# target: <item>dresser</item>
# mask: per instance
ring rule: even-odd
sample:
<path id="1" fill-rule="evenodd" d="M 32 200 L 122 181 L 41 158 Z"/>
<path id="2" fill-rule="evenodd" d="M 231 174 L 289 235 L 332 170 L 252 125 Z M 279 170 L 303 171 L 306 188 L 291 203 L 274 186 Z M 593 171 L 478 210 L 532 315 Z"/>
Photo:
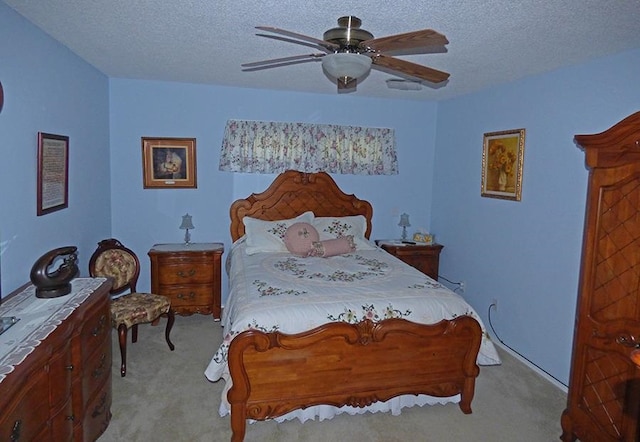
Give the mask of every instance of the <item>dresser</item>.
<path id="1" fill-rule="evenodd" d="M 164 295 L 171 299 L 172 307 L 177 314 L 184 315 L 190 315 L 195 313 L 210 314 L 217 320 L 221 317 L 221 263 L 224 247 L 222 243 L 195 243 L 183 244 L 156 244 L 148 252 L 151 262 L 151 291 L 155 294 Z"/>
<path id="2" fill-rule="evenodd" d="M 59 298 L 43 299 L 35 298 L 35 287 L 28 283 L 2 300 L 0 315 L 4 318 L 17 318 L 17 322 L 0 335 L 0 432 L 0 441 L 95 441 L 106 429 L 111 417 L 111 337 L 109 283 L 105 278 L 77 278 L 72 281 L 72 292 Z"/>
<path id="3" fill-rule="evenodd" d="M 436 244 L 429 245 L 423 244 L 404 244 L 397 241 L 385 240 L 376 240 L 376 244 L 384 250 L 424 273 L 436 281 L 438 279 L 439 265 L 439 257 L 444 245 Z"/>
<path id="4" fill-rule="evenodd" d="M 578 440 L 586 442 L 635 441 L 640 439 L 640 372 L 629 356 L 640 344 L 640 111 L 628 117 L 602 133 L 575 136 L 576 143 L 584 150 L 586 165 L 589 171 L 581 264 L 567 405 L 562 415 L 562 441 L 569 442 Z"/>

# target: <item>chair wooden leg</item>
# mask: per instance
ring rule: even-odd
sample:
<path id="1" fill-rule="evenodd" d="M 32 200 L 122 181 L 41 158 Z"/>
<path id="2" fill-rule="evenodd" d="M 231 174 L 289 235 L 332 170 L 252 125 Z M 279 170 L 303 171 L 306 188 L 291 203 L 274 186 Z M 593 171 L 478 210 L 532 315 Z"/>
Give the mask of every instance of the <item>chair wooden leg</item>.
<path id="1" fill-rule="evenodd" d="M 174 323 L 175 317 L 175 313 L 174 311 L 171 307 L 167 313 L 167 323 L 165 331 L 165 335 L 166 341 L 171 351 L 173 351 L 175 347 L 173 343 L 171 342 L 170 337 L 170 333 Z"/>
<path id="2" fill-rule="evenodd" d="M 138 338 L 138 324 L 134 324 L 132 327 L 132 343 L 136 343 Z"/>
<path id="3" fill-rule="evenodd" d="M 118 327 L 118 332 L 119 344 L 121 356 L 121 368 L 120 370 L 122 378 L 126 375 L 126 356 L 127 334 L 127 328 L 125 324 L 120 324 Z"/>

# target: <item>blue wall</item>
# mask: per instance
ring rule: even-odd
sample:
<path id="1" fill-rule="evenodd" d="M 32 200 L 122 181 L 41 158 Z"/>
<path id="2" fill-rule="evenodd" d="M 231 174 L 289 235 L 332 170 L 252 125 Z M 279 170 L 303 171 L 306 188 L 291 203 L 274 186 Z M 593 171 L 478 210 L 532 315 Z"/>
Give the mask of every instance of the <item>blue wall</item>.
<path id="1" fill-rule="evenodd" d="M 581 246 L 587 176 L 583 154 L 573 143 L 574 134 L 600 132 L 639 108 L 640 51 L 631 51 L 439 103 L 306 94 L 107 78 L 0 2 L 0 78 L 5 90 L 5 105 L 0 116 L 1 150 L 7 164 L 0 175 L 0 259 L 3 295 L 27 282 L 31 264 L 45 251 L 67 244 L 79 245 L 82 273 L 98 240 L 114 235 L 137 252 L 143 265 L 139 288 L 149 288 L 148 249 L 157 242 L 181 242 L 184 233 L 178 229 L 182 214 L 191 213 L 195 226 L 192 240 L 230 242 L 228 210 L 231 201 L 265 189 L 274 176 L 227 173 L 217 170 L 222 135 L 227 118 L 311 122 L 395 128 L 400 172 L 396 177 L 334 176 L 340 187 L 374 203 L 374 238 L 399 236 L 398 214 L 408 211 L 414 228 L 428 228 L 444 246 L 440 272 L 449 279 L 466 281 L 466 297 L 486 321 L 490 300 L 498 299 L 498 310 L 492 314 L 493 324 L 501 339 L 564 383 L 568 377 Z M 482 133 L 526 127 L 526 140 L 522 202 L 514 202 L 480 197 Z M 198 189 L 143 189 L 141 137 L 196 137 Z M 38 130 L 70 136 L 69 208 L 41 217 L 36 216 L 36 143 Z"/>
<path id="2" fill-rule="evenodd" d="M 28 281 L 31 266 L 37 258 L 49 250 L 66 245 L 78 245 L 80 264 L 85 275 L 89 256 L 95 248 L 96 239 L 110 234 L 108 79 L 102 74 L 28 22 L 0 1 L 0 80 L 3 84 L 5 103 L 0 115 L 0 146 L 3 162 L 0 178 L 0 252 L 2 294 L 6 295 Z M 69 136 L 69 207 L 40 217 L 36 216 L 37 151 L 37 132 L 45 132 Z"/>
<path id="3" fill-rule="evenodd" d="M 441 263 L 441 274 L 467 283 L 466 296 L 487 322 L 488 307 L 493 299 L 498 299 L 498 309 L 492 312 L 492 321 L 497 333 L 506 343 L 566 384 L 568 379 L 579 271 L 588 173 L 584 164 L 584 154 L 573 141 L 574 135 L 601 132 L 628 115 L 640 109 L 640 51 L 636 50 L 584 64 L 525 79 L 441 103 L 438 109 L 437 142 L 432 223 L 434 231 L 445 246 Z M 483 133 L 526 127 L 522 202 L 480 197 Z"/>
<path id="4" fill-rule="evenodd" d="M 193 216 L 192 242 L 223 242 L 229 248 L 229 206 L 235 200 L 266 189 L 274 175 L 237 174 L 218 171 L 219 153 L 227 119 L 239 119 L 390 127 L 395 129 L 400 174 L 393 176 L 368 176 L 334 175 L 336 182 L 348 192 L 371 201 L 374 207 L 374 229 L 371 238 L 399 237 L 399 213 L 409 212 L 413 226 L 429 228 L 431 197 L 431 180 L 425 178 L 433 175 L 435 147 L 436 104 L 432 102 L 370 99 L 347 96 L 318 95 L 175 83 L 112 79 L 110 85 L 112 192 L 111 202 L 113 235 L 131 247 L 141 258 L 142 269 L 139 290 L 149 289 L 149 260 L 144 256 L 155 243 L 181 242 L 185 233 L 178 229 L 182 216 L 187 212 Z M 141 137 L 196 137 L 198 189 L 143 189 Z"/>

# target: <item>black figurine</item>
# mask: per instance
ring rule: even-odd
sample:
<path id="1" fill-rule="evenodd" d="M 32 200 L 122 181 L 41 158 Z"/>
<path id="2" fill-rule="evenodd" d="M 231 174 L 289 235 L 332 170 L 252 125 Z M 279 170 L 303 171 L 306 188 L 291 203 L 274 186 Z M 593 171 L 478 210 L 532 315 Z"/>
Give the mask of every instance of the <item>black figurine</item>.
<path id="1" fill-rule="evenodd" d="M 30 275 L 31 281 L 36 288 L 36 297 L 41 298 L 53 298 L 62 296 L 70 293 L 71 289 L 70 281 L 78 275 L 79 271 L 77 264 L 76 246 L 68 246 L 55 249 L 46 253 L 35 262 L 31 270 Z M 56 270 L 49 272 L 48 270 L 54 261 L 64 256 L 63 262 Z"/>

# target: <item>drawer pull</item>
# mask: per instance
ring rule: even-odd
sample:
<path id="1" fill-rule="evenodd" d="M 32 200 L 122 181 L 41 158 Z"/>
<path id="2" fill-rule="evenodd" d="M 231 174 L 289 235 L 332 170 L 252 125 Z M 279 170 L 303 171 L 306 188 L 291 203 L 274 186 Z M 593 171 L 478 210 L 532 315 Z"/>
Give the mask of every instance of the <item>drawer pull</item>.
<path id="1" fill-rule="evenodd" d="M 75 420 L 75 416 L 73 415 L 69 415 L 68 417 L 67 415 L 65 419 L 68 421 L 73 421 Z"/>
<path id="2" fill-rule="evenodd" d="M 17 420 L 14 424 L 10 437 L 11 442 L 12 441 L 17 441 L 20 439 L 21 427 L 22 423 L 21 420 Z"/>
<path id="3" fill-rule="evenodd" d="M 188 295 L 182 294 L 184 293 L 179 293 L 177 296 L 178 299 L 188 299 L 192 300 L 195 298 L 195 294 L 194 292 L 190 292 Z"/>
<path id="4" fill-rule="evenodd" d="M 187 272 L 185 274 L 185 272 L 181 270 L 177 272 L 177 275 L 184 278 L 194 276 L 196 273 L 197 272 L 193 269 L 192 269 Z"/>
<path id="5" fill-rule="evenodd" d="M 107 315 L 102 315 L 99 320 L 98 324 L 94 329 L 93 327 L 92 332 L 91 331 L 92 336 L 96 337 L 102 334 L 105 328 L 106 316 Z"/>
<path id="6" fill-rule="evenodd" d="M 65 366 L 65 370 L 69 371 L 73 371 L 74 369 L 74 365 L 72 364 Z"/>
<path id="7" fill-rule="evenodd" d="M 103 353 L 101 356 L 99 366 L 95 368 L 93 372 L 92 371 L 92 376 L 94 379 L 102 376 L 105 370 L 106 354 L 107 353 Z"/>
<path id="8" fill-rule="evenodd" d="M 621 335 L 616 338 L 616 342 L 621 345 L 628 347 L 635 348 L 640 348 L 640 343 L 637 342 L 634 336 L 630 335 L 626 336 L 625 335 Z"/>
<path id="9" fill-rule="evenodd" d="M 102 396 L 100 400 L 100 403 L 94 407 L 94 409 L 91 415 L 92 418 L 96 418 L 104 413 L 106 409 L 107 394 L 105 391 Z"/>

